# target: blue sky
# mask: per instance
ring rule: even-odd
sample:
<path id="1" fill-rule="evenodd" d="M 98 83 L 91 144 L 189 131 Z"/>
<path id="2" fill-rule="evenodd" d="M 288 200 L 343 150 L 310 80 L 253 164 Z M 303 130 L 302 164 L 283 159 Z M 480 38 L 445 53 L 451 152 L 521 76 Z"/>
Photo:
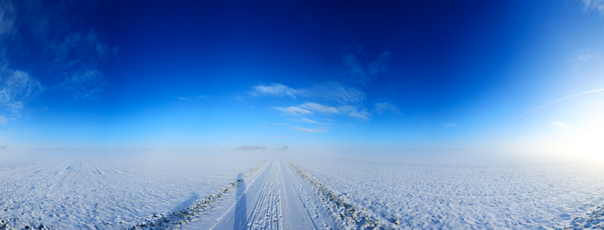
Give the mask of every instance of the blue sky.
<path id="1" fill-rule="evenodd" d="M 597 152 L 602 146 L 586 139 L 602 137 L 604 110 L 604 63 L 604 2 L 599 0 L 575 1 L 473 1 L 424 3 L 387 1 L 377 3 L 369 1 L 235 1 L 174 3 L 165 1 L 95 1 L 88 3 L 73 1 L 46 2 L 1 0 L 0 5 L 1 91 L 0 102 L 0 144 L 14 148 L 166 148 L 231 149 L 244 145 L 332 148 L 362 146 L 387 149 L 459 149 L 492 152 Z"/>

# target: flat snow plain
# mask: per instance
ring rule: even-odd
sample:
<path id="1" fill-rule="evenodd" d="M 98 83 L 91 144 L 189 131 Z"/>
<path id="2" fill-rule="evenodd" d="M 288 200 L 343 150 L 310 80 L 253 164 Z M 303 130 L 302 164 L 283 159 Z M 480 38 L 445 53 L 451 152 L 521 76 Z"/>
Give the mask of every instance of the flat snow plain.
<path id="1" fill-rule="evenodd" d="M 38 228 L 41 224 L 53 229 L 127 229 L 153 215 L 173 212 L 187 206 L 235 180 L 239 173 L 252 169 L 268 159 L 259 155 L 241 154 L 237 155 L 227 154 L 162 154 L 150 152 L 129 153 L 119 152 L 99 154 L 40 151 L 29 153 L 9 153 L 0 151 L 0 220 L 8 221 L 12 228 L 21 229 L 27 225 Z"/>
<path id="2" fill-rule="evenodd" d="M 573 163 L 509 164 L 474 164 L 412 163 L 403 159 L 312 156 L 293 153 L 259 152 L 181 153 L 131 152 L 81 153 L 41 151 L 12 153 L 5 151 L 0 153 L 0 222 L 0 229 L 22 229 L 26 226 L 45 229 L 334 229 L 561 229 L 602 229 L 604 225 L 604 167 Z"/>
<path id="3" fill-rule="evenodd" d="M 604 166 L 569 163 L 523 164 L 442 164 L 408 163 L 392 161 L 375 161 L 344 158 L 328 160 L 324 158 L 299 157 L 291 156 L 290 159 L 316 178 L 331 187 L 336 194 L 345 196 L 347 201 L 361 209 L 366 209 L 385 220 L 393 221 L 398 219 L 399 224 L 393 228 L 411 229 L 565 229 L 604 229 Z"/>

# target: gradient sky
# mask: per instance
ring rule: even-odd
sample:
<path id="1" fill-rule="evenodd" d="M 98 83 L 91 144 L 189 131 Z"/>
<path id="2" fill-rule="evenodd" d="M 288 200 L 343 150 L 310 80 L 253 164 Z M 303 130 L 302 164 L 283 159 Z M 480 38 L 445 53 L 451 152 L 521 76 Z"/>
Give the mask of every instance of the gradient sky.
<path id="1" fill-rule="evenodd" d="M 447 1 L 427 2 L 401 1 L 195 1 L 174 3 L 169 1 L 64 1 L 50 2 L 0 0 L 0 144 L 12 148 L 171 148 L 232 149 L 242 145 L 264 145 L 275 148 L 287 145 L 291 148 L 364 146 L 388 149 L 431 149 L 533 152 L 590 152 L 601 155 L 604 146 L 597 141 L 604 138 L 604 90 L 604 0 L 529 1 Z"/>

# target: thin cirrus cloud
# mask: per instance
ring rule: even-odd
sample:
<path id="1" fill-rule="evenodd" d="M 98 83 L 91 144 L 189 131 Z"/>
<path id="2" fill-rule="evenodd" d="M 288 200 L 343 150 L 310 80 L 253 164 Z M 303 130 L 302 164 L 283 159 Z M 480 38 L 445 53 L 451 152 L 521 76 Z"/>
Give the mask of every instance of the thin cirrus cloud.
<path id="1" fill-rule="evenodd" d="M 63 41 L 57 44 L 51 44 L 50 49 L 54 53 L 50 54 L 55 57 L 55 64 L 57 71 L 64 75 L 66 80 L 55 87 L 71 92 L 75 98 L 96 98 L 109 84 L 100 68 L 102 63 L 112 55 L 116 53 L 118 49 L 112 49 L 107 45 L 101 42 L 98 35 L 93 29 L 86 33 L 76 32 L 70 33 L 64 36 Z"/>
<path id="2" fill-rule="evenodd" d="M 348 86 L 338 82 L 326 82 L 328 83 L 318 84 L 308 88 L 301 88 L 295 89 L 279 83 L 274 83 L 267 85 L 261 84 L 251 87 L 254 89 L 249 93 L 253 96 L 264 96 L 287 97 L 295 98 L 300 97 L 340 104 L 355 104 L 363 102 L 366 97 L 365 93 L 354 87 Z"/>
<path id="3" fill-rule="evenodd" d="M 34 98 L 45 89 L 36 78 L 27 72 L 11 68 L 10 63 L 10 58 L 9 53 L 10 49 L 19 45 L 18 40 L 13 38 L 19 35 L 17 16 L 20 12 L 17 12 L 18 7 L 14 6 L 9 0 L 0 4 L 0 47 L 3 51 L 0 54 L 0 59 L 2 62 L 0 68 L 0 105 L 2 109 L 9 113 L 8 117 L 20 117 L 22 109 L 27 102 Z M 1 123 L 6 125 L 7 119 L 6 114 L 0 114 L 2 118 Z"/>
<path id="4" fill-rule="evenodd" d="M 288 115 L 299 116 L 308 114 L 312 114 L 312 112 L 308 110 L 302 108 L 291 106 L 287 107 L 273 107 L 273 109 L 283 112 L 283 114 Z"/>
<path id="5" fill-rule="evenodd" d="M 596 9 L 602 15 L 604 15 L 604 1 L 600 0 L 583 0 L 584 5 L 586 12 L 587 10 Z"/>
<path id="6" fill-rule="evenodd" d="M 369 114 L 366 109 L 362 109 L 364 110 L 350 112 L 348 115 L 352 117 L 358 118 L 364 120 L 369 120 Z"/>
<path id="7" fill-rule="evenodd" d="M 21 111 L 24 107 L 25 103 L 32 99 L 42 92 L 44 88 L 36 78 L 22 71 L 2 70 L 0 73 L 0 79 L 3 79 L 0 83 L 0 104 L 15 117 L 20 117 Z"/>
<path id="8" fill-rule="evenodd" d="M 96 98 L 109 84 L 101 70 L 101 66 L 108 58 L 116 53 L 117 49 L 102 42 L 98 33 L 93 29 L 74 25 L 76 15 L 64 14 L 69 7 L 80 4 L 96 4 L 91 2 L 80 2 L 60 3 L 41 1 L 3 1 L 0 5 L 0 47 L 3 51 L 0 55 L 1 64 L 0 71 L 0 106 L 11 115 L 1 114 L 6 118 L 13 119 L 19 117 L 27 102 L 33 99 L 45 90 L 57 89 L 68 92 L 76 98 Z M 23 59 L 33 63 L 36 68 L 26 71 L 16 68 Z M 45 47 L 34 54 L 19 49 L 25 45 Z M 43 86 L 38 79 L 45 79 L 49 86 Z M 28 58 L 29 55 L 37 55 L 35 59 Z"/>
<path id="9" fill-rule="evenodd" d="M 560 130 L 566 130 L 570 128 L 571 126 L 565 123 L 559 122 L 554 122 L 550 125 L 554 127 L 555 127 Z"/>
<path id="10" fill-rule="evenodd" d="M 363 103 L 366 99 L 366 94 L 362 91 L 355 87 L 350 86 L 343 84 L 339 82 L 326 82 L 328 83 L 319 84 L 312 86 L 314 87 L 297 89 L 297 93 L 302 97 L 310 98 L 311 99 L 316 100 L 343 105 L 349 105 L 353 104 L 357 105 Z"/>
<path id="11" fill-rule="evenodd" d="M 325 123 L 320 122 L 305 118 L 303 118 L 298 121 L 300 121 L 309 123 L 318 124 L 324 125 Z"/>
<path id="12" fill-rule="evenodd" d="M 380 103 L 375 103 L 375 110 L 374 110 L 376 114 L 382 115 L 386 113 L 391 113 L 397 115 L 402 115 L 402 114 L 399 109 L 399 108 L 392 104 L 388 102 L 382 102 Z"/>
<path id="13" fill-rule="evenodd" d="M 341 112 L 351 117 L 357 118 L 363 120 L 369 120 L 370 113 L 364 108 L 359 109 L 359 108 L 352 106 L 340 106 L 339 109 Z"/>
<path id="14" fill-rule="evenodd" d="M 370 115 L 366 108 L 363 107 L 363 103 L 366 99 L 365 93 L 358 89 L 338 82 L 326 82 L 328 83 L 314 85 L 313 87 L 295 89 L 278 83 L 274 83 L 270 85 L 261 85 L 253 86 L 254 90 L 250 95 L 257 96 L 263 95 L 281 97 L 289 95 L 293 98 L 301 97 L 325 102 L 326 103 L 334 104 L 334 106 L 327 105 L 314 102 L 307 102 L 298 106 L 280 107 L 272 107 L 281 111 L 286 115 L 297 115 L 312 114 L 315 112 L 325 114 L 342 114 L 357 118 L 364 120 L 368 120 Z"/>
<path id="15" fill-rule="evenodd" d="M 520 115 L 515 118 L 516 119 L 523 116 L 533 112 L 544 107 L 554 104 L 567 99 L 584 95 L 599 92 L 604 91 L 604 88 L 600 89 L 599 89 L 588 91 L 581 93 L 573 95 L 568 96 L 554 101 L 548 103 L 535 108 L 524 113 Z"/>
<path id="16" fill-rule="evenodd" d="M 326 82 L 328 83 L 318 84 L 308 88 L 293 88 L 277 83 L 273 83 L 269 85 L 259 85 L 253 86 L 252 96 L 258 96 L 263 95 L 267 96 L 299 98 L 306 98 L 315 101 L 287 107 L 271 107 L 280 111 L 285 115 L 290 115 L 297 116 L 314 114 L 333 115 L 343 115 L 362 120 L 368 121 L 373 113 L 380 115 L 388 114 L 401 115 L 400 109 L 393 104 L 386 102 L 375 103 L 375 109 L 371 112 L 364 106 L 366 99 L 366 94 L 362 91 L 355 87 L 346 85 L 339 82 Z"/>
<path id="17" fill-rule="evenodd" d="M 263 85 L 261 84 L 253 87 L 254 91 L 253 90 L 251 94 L 255 96 L 260 95 L 267 95 L 281 97 L 287 97 L 296 98 L 296 90 L 284 85 L 277 83 L 273 83 L 269 85 Z"/>
<path id="18" fill-rule="evenodd" d="M 117 47 L 112 47 L 103 42 L 99 33 L 95 30 L 79 23 L 80 16 L 66 13 L 67 10 L 73 7 L 86 6 L 82 9 L 94 9 L 96 2 L 77 2 L 29 1 L 3 1 L 0 7 L 0 45 L 4 51 L 0 54 L 6 69 L 15 69 L 10 66 L 19 65 L 21 61 L 33 62 L 37 67 L 27 72 L 40 78 L 46 77 L 50 89 L 56 89 L 68 92 L 76 98 L 95 98 L 110 85 L 101 69 L 104 62 L 117 53 Z M 39 46 L 45 48 L 32 52 L 19 49 L 24 46 Z M 31 55 L 36 55 L 36 59 L 27 58 Z"/>
<path id="19" fill-rule="evenodd" d="M 301 127 L 293 126 L 290 128 L 294 131 L 300 132 L 317 133 L 326 133 L 329 131 L 322 129 L 313 129 Z"/>
<path id="20" fill-rule="evenodd" d="M 316 103 L 308 102 L 299 106 L 299 107 L 317 112 L 325 113 L 329 114 L 330 113 L 334 113 L 334 114 L 339 112 L 337 108 L 323 105 Z"/>
<path id="21" fill-rule="evenodd" d="M 386 72 L 387 68 L 387 62 L 390 57 L 390 51 L 385 51 L 380 54 L 376 60 L 368 63 L 363 61 L 358 57 L 361 52 L 350 52 L 344 55 L 341 60 L 342 64 L 336 73 L 336 75 L 345 80 L 351 82 L 360 86 L 366 86 L 371 80 L 373 78 L 379 74 Z"/>
<path id="22" fill-rule="evenodd" d="M 577 59 L 580 61 L 584 61 L 595 58 L 597 56 L 593 54 L 586 54 L 584 53 L 580 55 Z"/>

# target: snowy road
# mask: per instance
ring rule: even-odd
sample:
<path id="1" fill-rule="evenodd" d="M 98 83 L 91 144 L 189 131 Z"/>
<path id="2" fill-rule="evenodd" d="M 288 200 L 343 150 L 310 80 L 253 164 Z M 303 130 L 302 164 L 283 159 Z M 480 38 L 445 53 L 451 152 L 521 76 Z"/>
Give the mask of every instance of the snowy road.
<path id="1" fill-rule="evenodd" d="M 249 181 L 241 181 L 237 188 L 236 201 L 216 222 L 210 229 L 335 229 L 333 219 L 327 214 L 320 201 L 308 187 L 307 183 L 300 178 L 282 158 L 275 158 L 270 163 L 258 176 Z M 186 227 L 192 229 L 197 227 L 192 225 Z"/>

